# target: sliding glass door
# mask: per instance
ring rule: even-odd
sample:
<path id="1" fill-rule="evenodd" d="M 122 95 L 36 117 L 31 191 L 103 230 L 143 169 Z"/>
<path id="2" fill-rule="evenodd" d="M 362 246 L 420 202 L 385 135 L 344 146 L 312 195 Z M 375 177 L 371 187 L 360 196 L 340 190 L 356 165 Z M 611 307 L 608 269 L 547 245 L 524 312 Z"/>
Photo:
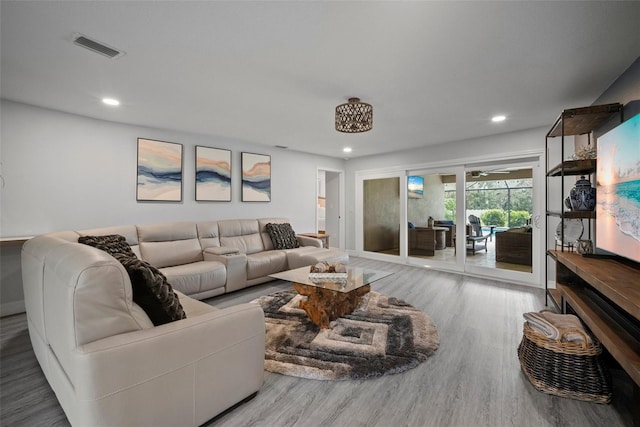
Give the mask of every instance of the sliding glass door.
<path id="1" fill-rule="evenodd" d="M 456 241 L 456 213 L 457 209 L 456 186 L 456 170 L 437 172 L 409 171 L 407 178 L 407 196 L 406 200 L 407 214 L 407 252 L 409 257 L 415 258 L 414 262 L 436 264 L 444 263 L 451 264 L 456 264 L 457 251 L 455 247 Z"/>
<path id="2" fill-rule="evenodd" d="M 544 256 L 542 237 L 544 233 L 539 220 L 541 207 L 544 203 L 543 191 L 544 177 L 537 156 L 530 158 L 451 166 L 439 168 L 402 170 L 386 173 L 356 174 L 356 250 L 378 259 L 401 260 L 417 265 L 490 277 L 510 282 L 539 284 Z"/>
<path id="3" fill-rule="evenodd" d="M 466 222 L 465 239 L 465 271 L 513 281 L 538 283 L 542 259 L 539 255 L 541 246 L 541 231 L 539 222 L 541 201 L 540 170 L 537 159 L 518 162 L 484 164 L 467 167 L 465 175 L 465 218 Z"/>
<path id="4" fill-rule="evenodd" d="M 399 176 L 390 176 L 388 177 L 374 177 L 362 179 L 362 234 L 361 241 L 362 251 L 391 256 L 401 256 L 401 230 L 402 205 L 400 201 L 401 185 Z"/>

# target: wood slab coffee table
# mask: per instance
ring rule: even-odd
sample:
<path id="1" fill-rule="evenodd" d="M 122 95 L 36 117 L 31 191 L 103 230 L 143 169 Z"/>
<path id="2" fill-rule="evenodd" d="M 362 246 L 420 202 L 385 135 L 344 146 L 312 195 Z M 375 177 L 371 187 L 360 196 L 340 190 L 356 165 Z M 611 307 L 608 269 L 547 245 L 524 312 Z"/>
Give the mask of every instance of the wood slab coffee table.
<path id="1" fill-rule="evenodd" d="M 313 323 L 324 329 L 330 328 L 330 322 L 353 312 L 363 298 L 370 290 L 370 284 L 393 273 L 356 267 L 347 267 L 347 280 L 342 282 L 314 282 L 309 279 L 310 267 L 307 266 L 271 275 L 269 276 L 274 278 L 293 282 L 294 288 L 299 294 L 308 297 L 300 302 L 300 306 L 307 314 Z"/>

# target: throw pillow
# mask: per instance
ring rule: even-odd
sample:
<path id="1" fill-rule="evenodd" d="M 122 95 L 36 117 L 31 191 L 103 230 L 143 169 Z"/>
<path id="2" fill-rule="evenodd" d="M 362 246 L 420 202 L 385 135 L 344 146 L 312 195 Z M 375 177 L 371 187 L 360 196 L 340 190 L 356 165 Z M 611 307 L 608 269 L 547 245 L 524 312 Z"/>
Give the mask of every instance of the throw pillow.
<path id="1" fill-rule="evenodd" d="M 119 235 L 106 235 L 102 236 L 82 236 L 78 238 L 78 242 L 84 244 L 95 247 L 108 253 L 111 255 L 120 254 L 135 256 L 129 244 L 126 243 L 126 237 Z"/>
<path id="2" fill-rule="evenodd" d="M 79 243 L 95 247 L 108 253 L 118 260 L 124 267 L 131 280 L 133 295 L 133 299 L 146 313 L 155 326 L 186 318 L 184 311 L 177 296 L 165 277 L 159 270 L 148 263 L 137 258 L 122 235 L 107 235 L 105 236 L 83 236 L 78 239 Z"/>
<path id="3" fill-rule="evenodd" d="M 289 223 L 276 224 L 274 223 L 267 223 L 266 229 L 271 239 L 275 249 L 291 249 L 299 247 L 299 244 L 294 231 Z"/>
<path id="4" fill-rule="evenodd" d="M 186 318 L 183 308 L 180 303 L 179 299 L 168 282 L 165 276 L 159 270 L 148 263 L 137 258 L 119 254 L 114 257 L 120 261 L 129 275 L 132 284 L 133 292 L 133 299 L 146 313 L 155 326 Z"/>

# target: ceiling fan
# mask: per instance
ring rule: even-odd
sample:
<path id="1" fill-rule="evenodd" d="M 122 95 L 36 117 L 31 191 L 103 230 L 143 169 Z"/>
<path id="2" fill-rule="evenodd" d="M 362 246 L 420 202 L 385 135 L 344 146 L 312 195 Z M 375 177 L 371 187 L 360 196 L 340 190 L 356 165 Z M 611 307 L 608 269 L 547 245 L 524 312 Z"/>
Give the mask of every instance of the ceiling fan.
<path id="1" fill-rule="evenodd" d="M 496 169 L 494 170 L 474 170 L 467 172 L 472 178 L 477 178 L 487 176 L 490 174 L 507 174 L 511 172 L 507 170 L 502 170 Z"/>

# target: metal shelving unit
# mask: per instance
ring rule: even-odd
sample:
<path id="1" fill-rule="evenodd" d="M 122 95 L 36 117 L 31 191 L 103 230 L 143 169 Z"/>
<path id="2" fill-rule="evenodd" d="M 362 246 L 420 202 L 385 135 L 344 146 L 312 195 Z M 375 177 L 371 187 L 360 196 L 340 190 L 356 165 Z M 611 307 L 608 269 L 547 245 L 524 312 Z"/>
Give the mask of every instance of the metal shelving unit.
<path id="1" fill-rule="evenodd" d="M 549 269 L 550 257 L 555 263 L 556 251 L 562 252 L 573 249 L 565 245 L 564 224 L 564 219 L 588 219 L 588 236 L 591 240 L 591 220 L 595 218 L 595 211 L 571 211 L 566 209 L 563 198 L 567 196 L 564 177 L 569 176 L 587 175 L 591 178 L 595 177 L 596 165 L 596 159 L 566 160 L 564 137 L 588 134 L 589 144 L 593 143 L 592 132 L 613 118 L 617 113 L 620 117 L 620 122 L 623 122 L 623 107 L 621 103 L 609 104 L 564 110 L 557 119 L 546 136 L 546 196 L 546 229 L 549 230 L 549 217 L 560 217 L 561 239 L 562 243 L 558 251 L 557 245 L 553 248 L 547 247 L 545 265 L 545 305 L 549 305 L 549 296 L 556 308 L 560 309 L 560 302 L 559 293 L 554 289 L 549 289 L 547 277 Z M 559 211 L 557 203 L 550 203 L 548 189 L 558 176 L 560 180 L 561 198 Z M 550 149 L 551 141 L 559 136 L 561 146 L 559 163 L 551 163 Z M 590 182 L 596 182 L 592 178 Z"/>

